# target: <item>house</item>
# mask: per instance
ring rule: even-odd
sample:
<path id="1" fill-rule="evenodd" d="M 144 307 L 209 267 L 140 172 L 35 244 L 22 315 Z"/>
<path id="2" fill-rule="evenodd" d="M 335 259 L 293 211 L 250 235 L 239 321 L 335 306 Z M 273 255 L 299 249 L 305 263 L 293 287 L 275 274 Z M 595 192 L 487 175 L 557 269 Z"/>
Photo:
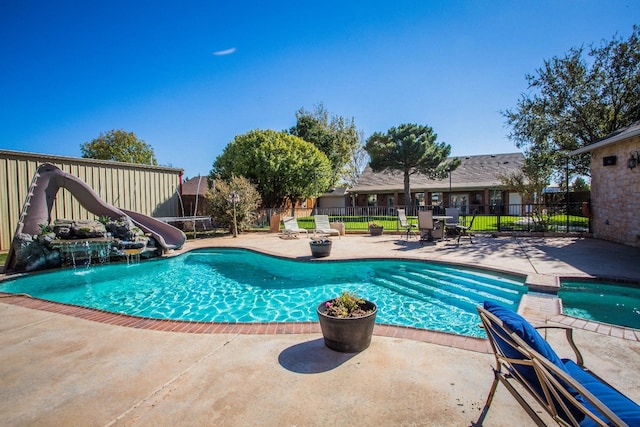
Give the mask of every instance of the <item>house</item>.
<path id="1" fill-rule="evenodd" d="M 584 209 L 591 215 L 591 225 L 594 237 L 640 248 L 640 120 L 627 127 L 616 131 L 604 138 L 570 153 L 576 155 L 587 153 L 591 153 L 591 204 Z"/>
<path id="2" fill-rule="evenodd" d="M 521 214 L 523 201 L 519 193 L 511 191 L 500 182 L 499 176 L 519 172 L 524 164 L 524 157 L 522 153 L 481 155 L 458 157 L 461 161 L 460 167 L 450 172 L 448 178 L 435 180 L 421 174 L 413 174 L 410 178 L 411 196 L 416 206 L 458 207 L 463 214 L 478 209 L 478 213 Z M 398 171 L 375 173 L 367 166 L 354 187 L 348 192 L 356 197 L 356 206 L 384 206 L 390 208 L 397 206 L 410 205 L 409 201 L 404 201 L 404 186 L 403 173 Z"/>
<path id="3" fill-rule="evenodd" d="M 317 208 L 342 208 L 346 207 L 350 205 L 350 200 L 348 190 L 346 187 L 336 187 L 338 188 L 333 188 L 319 196 L 317 199 Z"/>

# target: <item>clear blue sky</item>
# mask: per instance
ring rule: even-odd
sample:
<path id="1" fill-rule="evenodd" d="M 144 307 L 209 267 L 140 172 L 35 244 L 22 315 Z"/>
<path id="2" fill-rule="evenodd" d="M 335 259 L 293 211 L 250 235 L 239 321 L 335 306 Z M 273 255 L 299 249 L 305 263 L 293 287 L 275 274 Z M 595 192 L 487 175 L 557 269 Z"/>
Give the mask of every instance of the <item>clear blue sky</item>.
<path id="1" fill-rule="evenodd" d="M 640 24 L 640 2 L 636 0 L 434 1 L 345 1 L 133 1 L 0 0 L 0 148 L 6 149 L 80 157 L 80 145 L 113 128 L 133 132 L 153 147 L 159 164 L 183 168 L 187 177 L 208 174 L 215 159 L 235 136 L 256 129 L 286 130 L 295 124 L 295 113 L 300 107 L 310 110 L 321 101 L 330 113 L 354 118 L 357 127 L 368 135 L 408 122 L 430 125 L 455 155 L 516 152 L 499 111 L 514 107 L 521 94 L 527 91 L 525 74 L 532 73 L 547 59 L 564 54 L 569 48 L 609 40 L 616 34 L 628 38 L 634 24 Z"/>

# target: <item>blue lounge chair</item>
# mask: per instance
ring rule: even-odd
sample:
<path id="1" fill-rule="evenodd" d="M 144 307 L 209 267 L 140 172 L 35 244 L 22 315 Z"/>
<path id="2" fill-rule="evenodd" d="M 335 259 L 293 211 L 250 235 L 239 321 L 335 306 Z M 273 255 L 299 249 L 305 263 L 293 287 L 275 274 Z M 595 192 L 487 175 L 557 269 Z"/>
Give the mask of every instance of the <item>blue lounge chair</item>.
<path id="1" fill-rule="evenodd" d="M 483 307 L 477 307 L 496 359 L 494 371 L 494 380 L 485 405 L 478 420 L 474 425 L 482 425 L 498 385 L 502 383 L 526 411 L 536 424 L 542 426 L 546 425 L 533 408 L 521 393 L 522 386 L 558 424 L 564 426 L 640 426 L 640 406 L 628 398 L 584 366 L 582 356 L 572 339 L 572 329 L 562 326 L 546 325 L 538 328 L 549 328 L 564 329 L 568 343 L 575 353 L 576 361 L 560 358 L 535 328 L 521 316 L 509 309 L 486 300 Z M 514 387 L 514 383 L 518 383 L 521 387 Z"/>

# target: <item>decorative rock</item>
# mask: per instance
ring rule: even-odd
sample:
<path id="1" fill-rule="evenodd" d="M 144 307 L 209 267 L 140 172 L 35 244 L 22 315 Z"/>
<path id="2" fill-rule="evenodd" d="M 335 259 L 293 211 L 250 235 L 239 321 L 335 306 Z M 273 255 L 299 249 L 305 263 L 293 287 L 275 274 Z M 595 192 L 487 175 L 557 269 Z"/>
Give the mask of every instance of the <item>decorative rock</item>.
<path id="1" fill-rule="evenodd" d="M 33 271 L 42 269 L 59 267 L 61 263 L 58 251 L 51 251 L 46 247 L 40 244 L 38 240 L 34 240 L 32 236 L 28 234 L 21 233 L 14 238 L 14 249 L 16 258 L 15 271 Z"/>
<path id="2" fill-rule="evenodd" d="M 135 241 L 138 234 L 133 230 L 135 227 L 128 219 L 122 218 L 118 220 L 110 220 L 105 224 L 106 230 L 112 234 L 114 238 L 127 241 Z"/>
<path id="3" fill-rule="evenodd" d="M 58 219 L 54 221 L 54 227 L 53 229 L 55 234 L 61 239 L 71 239 L 73 221 L 64 219 Z"/>
<path id="4" fill-rule="evenodd" d="M 96 238 L 105 237 L 107 231 L 104 225 L 98 221 L 92 220 L 78 220 L 73 222 L 72 229 L 72 238 L 86 239 L 87 238 Z"/>

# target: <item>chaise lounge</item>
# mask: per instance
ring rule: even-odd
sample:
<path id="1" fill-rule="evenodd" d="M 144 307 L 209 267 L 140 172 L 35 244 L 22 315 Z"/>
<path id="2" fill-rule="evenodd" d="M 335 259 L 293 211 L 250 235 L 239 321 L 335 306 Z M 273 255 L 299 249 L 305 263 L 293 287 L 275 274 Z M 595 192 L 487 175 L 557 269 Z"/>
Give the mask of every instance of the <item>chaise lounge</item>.
<path id="1" fill-rule="evenodd" d="M 298 237 L 299 233 L 305 233 L 308 237 L 308 230 L 299 227 L 297 221 L 295 217 L 283 217 L 282 222 L 283 220 L 284 228 L 283 233 L 285 237 L 290 238 Z"/>
<path id="2" fill-rule="evenodd" d="M 333 235 L 340 236 L 340 231 L 336 229 L 331 228 L 328 215 L 314 215 L 314 219 L 315 225 L 314 234 Z"/>
<path id="3" fill-rule="evenodd" d="M 563 326 L 545 325 L 538 328 L 552 328 L 565 330 L 566 338 L 576 357 L 576 362 L 569 359 L 561 359 L 535 328 L 520 315 L 509 309 L 486 300 L 483 307 L 477 308 L 496 359 L 493 382 L 485 405 L 478 420 L 474 425 L 481 426 L 488 411 L 498 384 L 502 383 L 525 410 L 537 425 L 542 426 L 546 425 L 530 404 L 521 393 L 522 387 L 560 426 L 640 426 L 640 406 L 628 398 L 584 366 L 582 356 L 573 340 L 572 329 Z"/>

